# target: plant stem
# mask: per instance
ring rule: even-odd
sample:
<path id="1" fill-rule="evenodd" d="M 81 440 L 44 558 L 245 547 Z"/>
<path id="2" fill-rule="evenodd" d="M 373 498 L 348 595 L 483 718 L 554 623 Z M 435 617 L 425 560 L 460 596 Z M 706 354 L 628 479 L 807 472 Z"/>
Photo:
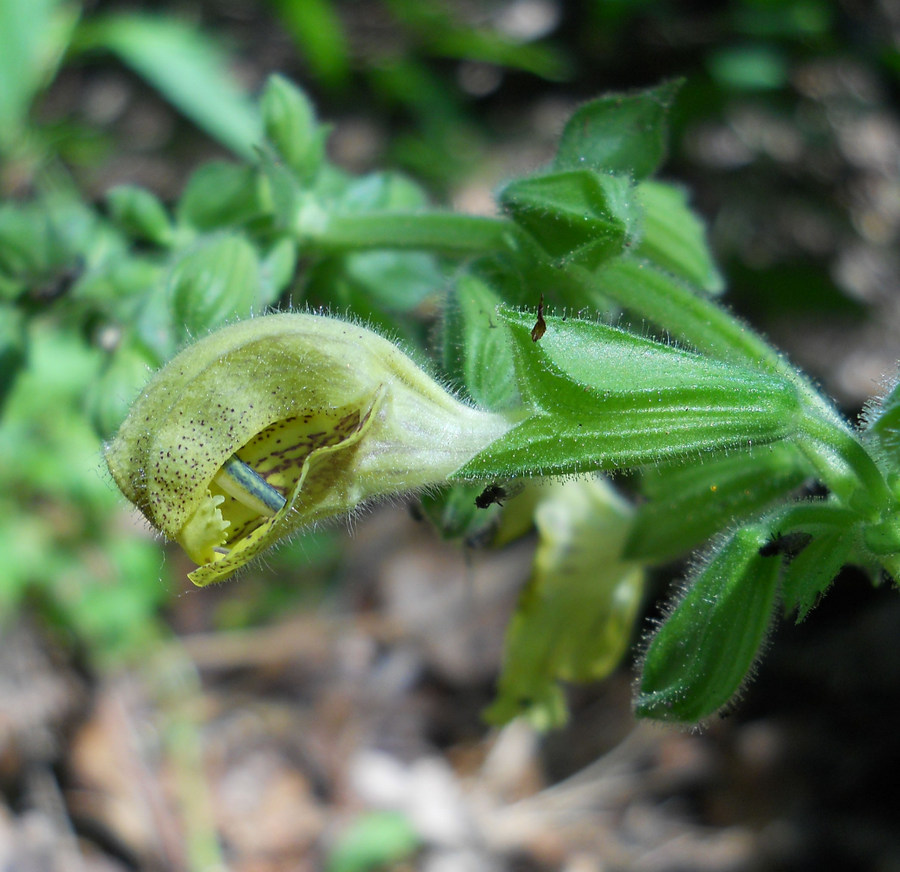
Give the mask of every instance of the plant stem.
<path id="1" fill-rule="evenodd" d="M 392 248 L 407 250 L 422 250 L 459 255 L 478 255 L 510 249 L 518 232 L 515 224 L 507 219 L 439 212 L 374 212 L 370 213 L 321 216 L 322 220 L 306 222 L 300 215 L 299 235 L 316 250 L 330 252 Z"/>
<path id="2" fill-rule="evenodd" d="M 797 502 L 781 506 L 766 515 L 757 525 L 761 530 L 784 533 L 799 531 L 810 532 L 815 529 L 844 529 L 860 519 L 852 510 L 824 500 Z"/>
<path id="3" fill-rule="evenodd" d="M 881 472 L 872 458 L 843 422 L 828 419 L 814 410 L 809 410 L 799 421 L 801 438 L 797 439 L 797 444 L 816 468 L 823 482 L 838 496 L 849 505 L 855 505 L 860 502 L 856 494 L 860 484 L 865 492 L 865 505 L 872 521 L 886 509 L 894 505 L 896 501 Z"/>
<path id="4" fill-rule="evenodd" d="M 597 274 L 579 266 L 569 270 L 582 285 L 661 326 L 671 334 L 690 343 L 695 349 L 719 359 L 746 364 L 779 374 L 795 376 L 793 368 L 754 331 L 725 309 L 689 286 L 674 280 L 651 265 L 636 259 L 623 259 L 612 265 L 605 264 Z"/>

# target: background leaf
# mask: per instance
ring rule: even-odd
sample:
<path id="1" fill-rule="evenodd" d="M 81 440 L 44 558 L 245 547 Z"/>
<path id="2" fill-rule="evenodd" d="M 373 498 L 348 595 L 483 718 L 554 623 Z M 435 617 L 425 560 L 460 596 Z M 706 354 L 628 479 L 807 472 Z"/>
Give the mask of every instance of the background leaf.
<path id="1" fill-rule="evenodd" d="M 171 17 L 137 13 L 124 13 L 95 17 L 80 30 L 76 48 L 83 49 L 104 49 L 115 54 L 190 119 L 213 138 L 245 159 L 252 159 L 262 138 L 260 114 L 230 73 L 226 54 L 208 33 L 187 22 Z"/>
<path id="2" fill-rule="evenodd" d="M 32 101 L 41 88 L 50 81 L 63 54 L 78 17 L 78 6 L 56 0 L 0 0 L 0 154 L 7 152 L 20 143 L 26 124 Z"/>
<path id="3" fill-rule="evenodd" d="M 444 315 L 443 336 L 444 367 L 450 377 L 463 386 L 468 394 L 478 404 L 493 411 L 511 408 L 519 399 L 515 381 L 511 376 L 515 366 L 512 346 L 506 322 L 497 315 L 500 299 L 485 281 L 475 275 L 463 275 L 448 296 Z"/>
<path id="4" fill-rule="evenodd" d="M 566 123 L 560 142 L 554 164 L 557 169 L 592 169 L 603 172 L 626 172 L 638 179 L 652 175 L 663 160 L 668 135 L 667 114 L 681 85 L 681 80 L 673 80 L 651 89 L 627 94 L 610 94 L 590 101 L 579 108 Z"/>
<path id="5" fill-rule="evenodd" d="M 642 234 L 639 244 L 632 250 L 636 256 L 648 259 L 708 293 L 721 293 L 725 286 L 724 279 L 714 261 L 707 241 L 705 223 L 689 208 L 686 192 L 676 187 L 647 179 L 636 187 L 637 198 L 642 208 Z"/>

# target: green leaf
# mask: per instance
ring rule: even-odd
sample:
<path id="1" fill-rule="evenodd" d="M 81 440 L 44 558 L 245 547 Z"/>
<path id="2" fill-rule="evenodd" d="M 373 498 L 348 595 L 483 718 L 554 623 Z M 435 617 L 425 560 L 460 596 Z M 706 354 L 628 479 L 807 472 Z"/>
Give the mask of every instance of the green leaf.
<path id="1" fill-rule="evenodd" d="M 350 74 L 349 48 L 340 19 L 334 4 L 328 0 L 270 0 L 270 5 L 274 6 L 286 30 L 294 41 L 315 76 L 331 87 L 342 87 L 346 85 Z"/>
<path id="2" fill-rule="evenodd" d="M 425 252 L 405 252 L 376 250 L 349 254 L 343 260 L 344 274 L 375 303 L 392 312 L 408 312 L 439 292 L 445 280 L 433 257 Z"/>
<path id="3" fill-rule="evenodd" d="M 11 203 L 0 204 L 0 270 L 11 277 L 23 277 L 42 272 L 51 267 L 53 258 L 48 238 L 47 216 L 37 203 L 19 206 Z"/>
<path id="4" fill-rule="evenodd" d="M 449 295 L 444 312 L 444 369 L 453 381 L 461 384 L 472 399 L 482 407 L 497 411 L 518 405 L 519 396 L 514 379 L 508 377 L 514 370 L 514 356 L 506 322 L 497 316 L 496 310 L 501 300 L 487 284 L 475 275 L 468 274 L 461 277 Z"/>
<path id="5" fill-rule="evenodd" d="M 259 113 L 232 76 L 225 53 L 208 33 L 189 22 L 166 16 L 136 13 L 118 13 L 95 17 L 81 29 L 77 47 L 84 49 L 104 49 L 112 52 L 154 87 L 179 110 L 212 137 L 245 159 L 252 159 L 263 135 Z"/>
<path id="6" fill-rule="evenodd" d="M 634 711 L 638 717 L 686 723 L 697 723 L 727 705 L 737 693 L 751 671 L 773 617 L 781 558 L 759 554 L 768 532 L 761 525 L 741 529 L 718 547 L 705 564 L 686 585 L 685 591 L 650 642 L 644 655 Z"/>
<path id="7" fill-rule="evenodd" d="M 428 204 L 427 194 L 421 186 L 404 174 L 393 171 L 378 171 L 350 180 L 334 202 L 335 210 L 342 212 L 351 213 L 381 211 L 404 211 L 421 209 Z"/>
<path id="8" fill-rule="evenodd" d="M 163 205 L 150 191 L 133 185 L 119 185 L 106 192 L 106 200 L 113 220 L 132 236 L 163 246 L 172 242 L 173 230 L 171 221 Z"/>
<path id="9" fill-rule="evenodd" d="M 571 64 L 566 56 L 550 46 L 533 42 L 536 37 L 516 38 L 500 30 L 494 30 L 480 22 L 473 27 L 462 23 L 462 16 L 450 5 L 437 0 L 388 0 L 394 16 L 406 28 L 412 29 L 430 54 L 468 61 L 479 61 L 493 66 L 519 69 L 547 79 L 562 80 L 572 75 Z"/>
<path id="10" fill-rule="evenodd" d="M 170 359 L 186 338 L 184 327 L 175 323 L 165 277 L 162 277 L 156 287 L 142 298 L 135 314 L 133 330 L 136 340 L 159 365 Z"/>
<path id="11" fill-rule="evenodd" d="M 688 206 L 686 192 L 674 186 L 649 180 L 641 183 L 637 188 L 637 198 L 643 209 L 643 233 L 639 245 L 633 250 L 636 255 L 650 260 L 708 293 L 720 293 L 724 288 L 724 280 L 714 262 L 706 240 L 705 225 Z"/>
<path id="12" fill-rule="evenodd" d="M 7 153 L 21 144 L 31 104 L 38 91 L 50 81 L 65 50 L 78 16 L 76 5 L 52 0 L 0 0 L 0 130 L 0 153 Z"/>
<path id="13" fill-rule="evenodd" d="M 792 442 L 779 442 L 736 454 L 646 469 L 642 479 L 642 491 L 647 500 L 638 507 L 632 532 L 626 551 L 629 557 L 661 562 L 677 558 L 705 542 L 715 533 L 736 521 L 757 514 L 777 499 L 786 495 L 812 476 L 806 460 Z"/>
<path id="14" fill-rule="evenodd" d="M 638 211 L 635 203 L 633 186 L 627 177 L 583 169 L 577 169 L 516 180 L 505 187 L 499 195 L 500 206 L 515 222 L 529 233 L 549 256 L 561 265 L 572 260 L 591 268 L 620 253 L 628 243 L 634 233 Z"/>
<path id="15" fill-rule="evenodd" d="M 100 376 L 89 387 L 87 401 L 89 416 L 96 432 L 104 440 L 112 437 L 121 424 L 138 393 L 151 377 L 154 363 L 137 343 L 123 342 L 111 357 Z"/>
<path id="16" fill-rule="evenodd" d="M 128 323 L 146 295 L 157 287 L 165 268 L 157 258 L 124 255 L 112 256 L 107 260 L 98 264 L 95 269 L 86 271 L 75 283 L 71 292 L 71 297 L 108 313 L 118 320 Z"/>
<path id="17" fill-rule="evenodd" d="M 788 56 L 773 45 L 760 43 L 740 46 L 730 46 L 721 48 L 709 54 L 707 58 L 707 64 L 711 77 L 723 88 L 739 91 L 761 91 L 783 88 L 790 79 L 790 65 Z"/>
<path id="18" fill-rule="evenodd" d="M 6 303 L 0 303 L 0 411 L 26 359 L 26 337 L 24 316 L 20 310 Z"/>
<path id="19" fill-rule="evenodd" d="M 625 172 L 638 179 L 652 175 L 664 159 L 668 131 L 666 121 L 669 109 L 681 84 L 680 80 L 674 80 L 644 91 L 627 94 L 610 94 L 591 101 L 580 107 L 571 117 L 564 128 L 554 165 L 559 170 L 587 168 L 603 172 Z"/>
<path id="20" fill-rule="evenodd" d="M 202 165 L 191 176 L 176 209 L 178 222 L 202 230 L 217 230 L 227 226 L 241 225 L 258 217 L 264 211 L 260 197 L 258 175 L 252 167 L 221 161 L 211 161 Z"/>
<path id="21" fill-rule="evenodd" d="M 53 298 L 69 285 L 79 274 L 121 254 L 126 246 L 119 234 L 98 218 L 97 213 L 71 191 L 55 190 L 29 203 L 0 205 L 0 272 L 15 280 L 9 283 L 7 292 L 13 298 L 27 288 L 37 297 Z"/>
<path id="22" fill-rule="evenodd" d="M 631 519 L 630 508 L 603 479 L 591 477 L 549 484 L 535 514 L 539 537 L 533 572 L 507 631 L 503 670 L 499 680 L 497 699 L 485 714 L 492 723 L 504 723 L 522 714 L 542 729 L 559 726 L 567 719 L 559 681 L 583 682 L 601 680 L 615 669 L 628 647 L 643 592 L 644 576 L 642 565 L 621 558 Z"/>
<path id="23" fill-rule="evenodd" d="M 291 238 L 280 237 L 265 254 L 260 262 L 260 275 L 261 291 L 259 301 L 259 308 L 263 309 L 272 305 L 292 282 L 297 269 L 297 245 Z"/>

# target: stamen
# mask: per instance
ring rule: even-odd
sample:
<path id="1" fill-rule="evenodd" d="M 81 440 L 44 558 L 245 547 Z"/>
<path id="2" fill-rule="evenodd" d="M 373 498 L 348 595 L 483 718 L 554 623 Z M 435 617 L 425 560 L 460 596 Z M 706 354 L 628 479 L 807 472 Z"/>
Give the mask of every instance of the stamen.
<path id="1" fill-rule="evenodd" d="M 277 490 L 270 485 L 248 465 L 239 459 L 236 455 L 232 455 L 214 477 L 214 481 L 222 490 L 247 507 L 261 515 L 272 518 L 284 507 L 286 500 Z"/>

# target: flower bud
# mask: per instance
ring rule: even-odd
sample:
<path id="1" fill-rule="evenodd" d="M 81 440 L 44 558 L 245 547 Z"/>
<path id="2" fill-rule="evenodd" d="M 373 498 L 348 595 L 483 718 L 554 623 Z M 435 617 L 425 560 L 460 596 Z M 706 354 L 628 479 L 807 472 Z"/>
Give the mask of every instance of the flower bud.
<path id="1" fill-rule="evenodd" d="M 625 250 L 635 236 L 638 212 L 629 176 L 603 173 L 587 169 L 578 169 L 514 180 L 500 192 L 500 203 L 505 212 L 532 236 L 544 251 L 557 263 L 573 261 L 592 269 Z"/>
<path id="2" fill-rule="evenodd" d="M 197 585 L 223 580 L 278 540 L 304 526 L 351 511 L 365 500 L 441 482 L 512 426 L 505 417 L 468 407 L 451 396 L 390 342 L 358 325 L 312 314 L 280 314 L 253 319 L 219 330 L 179 353 L 151 381 L 106 449 L 107 464 L 118 486 L 156 528 L 179 543 L 200 567 L 189 575 Z"/>
<path id="3" fill-rule="evenodd" d="M 248 317 L 257 302 L 260 291 L 260 271 L 258 258 L 253 246 L 239 234 L 224 234 L 200 240 L 170 271 L 167 283 L 171 310 L 177 322 L 189 336 L 219 326 L 229 317 Z"/>
<path id="4" fill-rule="evenodd" d="M 306 94 L 282 76 L 274 75 L 268 79 L 262 99 L 262 113 L 266 137 L 291 169 L 295 172 L 301 181 L 306 182 L 313 178 L 319 170 L 324 158 L 326 136 L 328 131 L 317 123 L 314 110 Z"/>

